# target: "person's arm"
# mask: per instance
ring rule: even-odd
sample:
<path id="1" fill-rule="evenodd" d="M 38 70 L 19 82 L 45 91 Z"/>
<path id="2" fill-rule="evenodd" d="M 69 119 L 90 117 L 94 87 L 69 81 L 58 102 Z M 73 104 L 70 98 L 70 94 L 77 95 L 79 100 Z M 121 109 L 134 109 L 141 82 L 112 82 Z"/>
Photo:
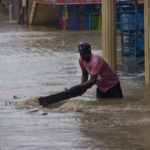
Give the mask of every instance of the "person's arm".
<path id="1" fill-rule="evenodd" d="M 85 90 L 85 89 L 91 88 L 96 82 L 97 81 L 97 75 L 91 75 L 91 76 L 89 80 L 86 80 L 87 78 L 83 78 L 84 80 L 81 80 L 86 82 L 83 82 L 81 84 L 71 87 L 69 90 L 71 93 L 74 93 L 74 92 L 80 91 L 80 90 Z M 85 81 L 86 80 L 86 81 Z"/>
<path id="2" fill-rule="evenodd" d="M 88 73 L 89 72 L 86 71 L 82 72 L 81 83 L 83 83 L 87 81 L 88 79 Z"/>

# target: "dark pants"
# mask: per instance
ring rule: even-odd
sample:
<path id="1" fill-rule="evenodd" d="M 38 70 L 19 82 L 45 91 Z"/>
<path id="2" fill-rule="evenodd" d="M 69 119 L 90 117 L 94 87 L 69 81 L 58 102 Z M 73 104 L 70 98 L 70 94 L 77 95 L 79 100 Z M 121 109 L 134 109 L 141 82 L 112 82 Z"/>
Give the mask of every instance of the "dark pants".
<path id="1" fill-rule="evenodd" d="M 120 82 L 118 82 L 115 86 L 111 88 L 105 93 L 101 92 L 97 86 L 96 96 L 98 99 L 101 98 L 123 98 L 122 90 L 121 89 Z"/>

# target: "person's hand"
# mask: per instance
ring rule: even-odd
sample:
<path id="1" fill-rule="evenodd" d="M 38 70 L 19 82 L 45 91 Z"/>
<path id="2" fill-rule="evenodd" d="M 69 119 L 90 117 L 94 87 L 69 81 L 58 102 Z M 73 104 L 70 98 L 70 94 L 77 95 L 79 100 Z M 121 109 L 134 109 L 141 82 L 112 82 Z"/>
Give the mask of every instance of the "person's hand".
<path id="1" fill-rule="evenodd" d="M 75 95 L 83 95 L 86 91 L 88 89 L 80 89 L 75 86 L 74 86 L 69 89 L 69 93 Z"/>
<path id="2" fill-rule="evenodd" d="M 76 93 L 78 90 L 79 89 L 75 86 L 74 86 L 70 88 L 69 91 L 71 93 Z"/>
<path id="3" fill-rule="evenodd" d="M 77 92 L 77 87 L 74 86 L 72 87 L 68 90 L 69 92 L 68 91 L 68 96 L 69 98 L 79 96 L 79 94 Z"/>
<path id="4" fill-rule="evenodd" d="M 80 95 L 83 95 L 87 90 L 88 89 L 80 89 Z"/>

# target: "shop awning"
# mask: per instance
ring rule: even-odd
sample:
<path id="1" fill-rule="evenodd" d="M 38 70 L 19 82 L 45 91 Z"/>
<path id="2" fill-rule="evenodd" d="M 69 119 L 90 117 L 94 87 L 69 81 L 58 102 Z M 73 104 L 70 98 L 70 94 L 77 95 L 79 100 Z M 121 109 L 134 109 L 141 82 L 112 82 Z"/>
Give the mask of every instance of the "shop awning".
<path id="1" fill-rule="evenodd" d="M 103 1 L 101 0 L 34 0 L 35 2 L 44 3 L 58 4 L 80 4 L 83 3 L 81 4 L 92 3 L 100 3 Z"/>
<path id="2" fill-rule="evenodd" d="M 90 3 L 88 4 L 95 3 L 102 3 L 102 0 L 33 0 L 38 3 L 42 3 L 57 4 L 87 4 Z M 144 2 L 144 0 L 138 0 L 139 4 L 141 2 Z M 117 0 L 120 1 L 126 1 L 124 0 Z"/>

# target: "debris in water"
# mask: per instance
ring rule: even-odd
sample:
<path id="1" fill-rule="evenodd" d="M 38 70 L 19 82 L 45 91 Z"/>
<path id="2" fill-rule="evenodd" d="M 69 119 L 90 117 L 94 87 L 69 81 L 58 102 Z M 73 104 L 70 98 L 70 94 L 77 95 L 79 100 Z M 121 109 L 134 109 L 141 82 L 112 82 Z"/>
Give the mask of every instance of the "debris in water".
<path id="1" fill-rule="evenodd" d="M 43 113 L 38 116 L 44 115 L 47 115 L 49 113 Z"/>
<path id="2" fill-rule="evenodd" d="M 119 127 L 130 126 L 128 125 L 110 125 L 109 128 L 115 128 Z"/>
<path id="3" fill-rule="evenodd" d="M 12 98 L 16 99 L 20 99 L 22 97 L 18 97 L 14 95 L 14 97 Z"/>
<path id="4" fill-rule="evenodd" d="M 115 125 L 110 125 L 109 128 L 117 128 L 117 126 Z"/>
<path id="5" fill-rule="evenodd" d="M 31 109 L 27 112 L 34 112 L 39 111 L 39 108 L 33 108 L 35 109 Z"/>

